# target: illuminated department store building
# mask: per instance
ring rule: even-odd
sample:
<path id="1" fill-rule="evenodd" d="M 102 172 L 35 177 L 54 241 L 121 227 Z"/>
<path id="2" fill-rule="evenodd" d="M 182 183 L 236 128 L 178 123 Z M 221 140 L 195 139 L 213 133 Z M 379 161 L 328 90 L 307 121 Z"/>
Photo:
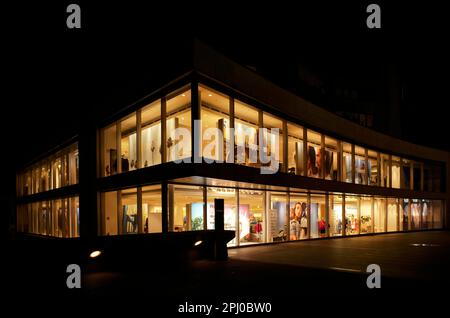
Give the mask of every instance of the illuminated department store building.
<path id="1" fill-rule="evenodd" d="M 148 96 L 81 133 L 49 156 L 38 160 L 17 174 L 17 231 L 45 236 L 67 237 L 159 233 L 207 230 L 214 229 L 214 198 L 224 199 L 225 229 L 236 231 L 235 239 L 229 242 L 228 246 L 392 232 L 425 230 L 447 228 L 449 153 L 399 140 L 363 127 L 335 115 L 280 88 L 253 72 L 229 60 L 201 43 L 194 46 L 191 70 L 164 86 L 151 90 Z M 173 151 L 173 147 L 179 142 L 172 132 L 181 126 L 192 133 L 195 119 L 201 119 L 201 132 L 211 127 L 221 129 L 227 141 L 231 137 L 227 128 L 234 128 L 236 137 L 245 135 L 245 147 L 263 142 L 257 135 L 260 128 L 279 128 L 279 171 L 274 174 L 260 174 L 261 163 L 174 163 L 175 158 L 198 158 L 202 154 L 194 146 L 194 134 L 186 147 Z M 212 159 L 226 156 L 226 150 L 218 148 Z M 264 137 L 270 139 L 272 135 L 268 133 Z"/>

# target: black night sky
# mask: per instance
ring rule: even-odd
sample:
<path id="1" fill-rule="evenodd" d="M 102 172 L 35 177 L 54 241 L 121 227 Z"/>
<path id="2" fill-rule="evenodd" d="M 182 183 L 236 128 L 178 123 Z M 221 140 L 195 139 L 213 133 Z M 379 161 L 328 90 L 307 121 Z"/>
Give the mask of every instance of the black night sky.
<path id="1" fill-rule="evenodd" d="M 282 86 L 332 111 L 346 111 L 372 114 L 374 128 L 413 142 L 443 149 L 450 150 L 446 132 L 447 120 L 445 113 L 448 69 L 448 55 L 445 11 L 441 4 L 414 5 L 410 2 L 399 3 L 395 5 L 379 2 L 382 10 L 382 29 L 370 31 L 365 25 L 367 1 L 341 4 L 313 1 L 315 5 L 273 2 L 243 6 L 241 2 L 206 3 L 191 4 L 139 5 L 128 2 L 93 4 L 87 1 L 78 1 L 82 10 L 82 30 L 68 30 L 65 24 L 67 3 L 44 3 L 7 5 L 2 8 L 2 47 L 4 66 L 4 100 L 2 104 L 3 138 L 6 142 L 3 159 L 12 172 L 49 147 L 73 135 L 87 117 L 95 118 L 114 109 L 119 109 L 145 94 L 145 85 L 159 66 L 158 60 L 163 55 L 166 59 L 186 45 L 192 37 L 197 37 L 233 59 L 252 68 Z M 8 181 L 9 191 L 15 191 Z"/>

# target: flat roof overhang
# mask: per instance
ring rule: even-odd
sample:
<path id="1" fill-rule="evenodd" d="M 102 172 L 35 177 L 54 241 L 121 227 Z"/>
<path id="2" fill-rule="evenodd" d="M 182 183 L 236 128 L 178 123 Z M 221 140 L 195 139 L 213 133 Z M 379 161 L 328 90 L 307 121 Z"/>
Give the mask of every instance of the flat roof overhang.
<path id="1" fill-rule="evenodd" d="M 423 199 L 446 199 L 446 193 L 426 192 L 354 184 L 306 177 L 279 172 L 275 174 L 260 174 L 259 168 L 227 163 L 180 163 L 170 162 L 158 165 L 111 176 L 103 178 L 97 180 L 97 190 L 101 192 L 167 182 L 185 184 L 227 187 L 253 188 L 277 191 L 305 191 L 318 192 L 345 193 L 391 197 Z"/>

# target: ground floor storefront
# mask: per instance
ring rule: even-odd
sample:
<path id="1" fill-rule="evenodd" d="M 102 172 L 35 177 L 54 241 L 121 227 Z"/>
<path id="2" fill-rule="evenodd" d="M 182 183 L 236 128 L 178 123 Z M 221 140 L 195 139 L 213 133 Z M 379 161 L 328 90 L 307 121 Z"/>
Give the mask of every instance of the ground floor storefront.
<path id="1" fill-rule="evenodd" d="M 175 180 L 171 182 L 104 192 L 100 194 L 99 229 L 101 235 L 173 232 L 208 230 L 214 229 L 214 199 L 224 199 L 224 229 L 236 231 L 235 239 L 229 242 L 228 246 L 241 246 L 253 244 L 313 239 L 341 236 L 350 236 L 375 233 L 435 229 L 443 228 L 443 217 L 444 201 L 409 198 L 391 197 L 363 194 L 330 192 L 271 186 L 214 179 L 210 179 L 204 185 L 190 184 Z M 163 210 L 163 203 L 168 207 Z"/>

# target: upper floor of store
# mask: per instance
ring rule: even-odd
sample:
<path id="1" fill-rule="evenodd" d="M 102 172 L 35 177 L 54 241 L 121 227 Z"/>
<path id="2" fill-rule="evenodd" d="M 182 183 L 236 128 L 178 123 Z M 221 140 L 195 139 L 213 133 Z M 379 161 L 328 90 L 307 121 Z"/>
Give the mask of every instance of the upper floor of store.
<path id="1" fill-rule="evenodd" d="M 224 57 L 207 46 L 197 42 L 194 46 L 191 70 L 164 86 L 155 88 L 146 97 L 97 123 L 97 148 L 97 178 L 101 179 L 154 167 L 158 165 L 189 158 L 194 162 L 200 157 L 255 168 L 255 174 L 260 174 L 260 168 L 267 164 L 258 159 L 254 161 L 248 160 L 253 151 L 259 159 L 262 152 L 269 157 L 276 152 L 278 173 L 369 187 L 389 188 L 425 192 L 443 193 L 447 191 L 449 153 L 403 141 L 365 128 L 331 113 L 271 83 L 254 72 Z M 66 153 L 59 153 L 35 163 L 18 173 L 17 192 L 19 197 L 77 183 L 78 164 L 73 148 Z M 181 137 L 175 132 L 180 129 L 191 134 L 190 138 Z M 207 135 L 210 128 L 217 128 L 222 135 Z M 243 150 L 244 158 L 237 156 L 239 144 Z M 200 137 L 193 134 L 197 129 Z M 228 147 L 232 140 L 235 146 Z M 264 128 L 268 129 L 263 133 L 259 132 Z M 276 128 L 278 133 L 272 133 Z"/>

